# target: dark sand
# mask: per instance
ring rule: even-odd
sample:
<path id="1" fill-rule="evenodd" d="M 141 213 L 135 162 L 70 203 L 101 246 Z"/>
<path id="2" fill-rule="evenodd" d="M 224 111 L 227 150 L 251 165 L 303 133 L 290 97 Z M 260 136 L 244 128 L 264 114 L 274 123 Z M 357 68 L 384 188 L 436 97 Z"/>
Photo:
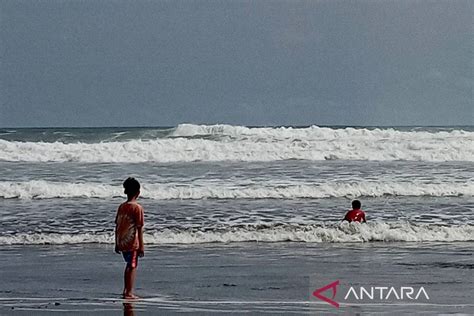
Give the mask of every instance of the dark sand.
<path id="1" fill-rule="evenodd" d="M 385 314 L 474 314 L 473 243 L 377 243 L 361 244 L 245 243 L 228 245 L 219 244 L 155 247 L 148 247 L 145 258 L 140 261 L 137 277 L 136 292 L 142 299 L 129 304 L 120 299 L 124 264 L 121 256 L 114 254 L 112 245 L 16 246 L 4 246 L 0 252 L 0 315 L 56 315 L 60 314 L 147 315 L 188 313 L 195 315 L 236 313 L 249 315 L 258 314 L 279 315 L 312 314 L 376 315 Z M 344 302 L 343 297 L 350 285 L 359 286 L 424 286 L 431 299 L 416 301 L 372 301 Z M 311 296 L 314 290 L 336 280 L 341 283 L 336 299 L 341 304 L 339 309 Z"/>

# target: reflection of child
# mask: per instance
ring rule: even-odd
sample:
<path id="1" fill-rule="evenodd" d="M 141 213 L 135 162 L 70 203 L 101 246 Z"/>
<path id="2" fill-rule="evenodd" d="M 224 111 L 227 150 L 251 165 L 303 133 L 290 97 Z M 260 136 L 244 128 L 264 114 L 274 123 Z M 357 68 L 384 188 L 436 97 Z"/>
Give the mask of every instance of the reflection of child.
<path id="1" fill-rule="evenodd" d="M 115 232 L 115 253 L 122 253 L 124 259 L 127 263 L 124 274 L 124 286 L 123 297 L 129 299 L 138 298 L 133 293 L 133 287 L 136 269 L 138 262 L 138 257 L 144 257 L 143 231 L 144 219 L 143 208 L 136 201 L 140 193 L 140 184 L 135 178 L 127 178 L 123 184 L 124 188 L 124 192 L 127 196 L 127 201 L 121 204 L 118 209 L 115 221 L 116 225 Z"/>
<path id="2" fill-rule="evenodd" d="M 347 220 L 349 222 L 366 222 L 365 215 L 364 211 L 361 210 L 361 203 L 359 200 L 356 200 L 352 201 L 352 207 L 353 209 L 347 212 L 343 220 Z"/>

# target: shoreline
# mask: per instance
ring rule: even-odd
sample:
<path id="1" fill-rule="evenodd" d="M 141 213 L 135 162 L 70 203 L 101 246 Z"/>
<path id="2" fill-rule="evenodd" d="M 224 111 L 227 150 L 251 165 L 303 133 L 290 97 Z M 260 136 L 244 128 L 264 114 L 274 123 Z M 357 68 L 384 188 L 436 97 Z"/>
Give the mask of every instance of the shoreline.
<path id="1" fill-rule="evenodd" d="M 43 315 L 63 313 L 87 314 L 93 311 L 108 315 L 145 315 L 158 313 L 227 314 L 243 313 L 262 314 L 296 314 L 345 312 L 350 313 L 377 314 L 381 312 L 398 313 L 444 312 L 473 313 L 474 306 L 470 301 L 470 295 L 474 290 L 472 249 L 474 242 L 455 243 L 385 243 L 347 244 L 257 243 L 148 246 L 144 257 L 138 264 L 136 292 L 142 299 L 130 302 L 120 299 L 124 263 L 120 255 L 114 255 L 112 245 L 58 245 L 4 246 L 1 251 L 0 313 L 18 315 L 34 312 Z M 381 302 L 377 301 L 343 302 L 344 289 L 349 285 L 356 286 L 383 285 L 424 287 L 430 297 L 430 301 L 401 301 Z M 314 290 L 336 279 L 342 282 L 336 299 L 341 302 L 339 310 L 311 295 Z"/>

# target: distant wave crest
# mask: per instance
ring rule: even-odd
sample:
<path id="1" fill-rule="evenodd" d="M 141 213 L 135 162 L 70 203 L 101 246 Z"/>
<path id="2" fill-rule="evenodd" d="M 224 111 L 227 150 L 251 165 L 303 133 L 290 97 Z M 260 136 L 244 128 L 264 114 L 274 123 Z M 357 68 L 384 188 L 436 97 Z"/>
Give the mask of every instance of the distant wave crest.
<path id="1" fill-rule="evenodd" d="M 474 161 L 474 132 L 459 130 L 430 132 L 426 131 L 401 131 L 393 129 L 335 128 L 312 127 L 302 128 L 281 127 L 277 128 L 250 128 L 241 126 L 221 125 L 203 125 L 183 124 L 159 137 L 143 139 L 139 138 L 121 141 L 103 141 L 94 143 L 34 142 L 27 142 L 0 140 L 0 161 L 51 162 L 118 163 L 216 161 L 270 161 L 296 159 L 305 160 L 360 160 L 383 161 L 403 160 L 418 161 Z"/>

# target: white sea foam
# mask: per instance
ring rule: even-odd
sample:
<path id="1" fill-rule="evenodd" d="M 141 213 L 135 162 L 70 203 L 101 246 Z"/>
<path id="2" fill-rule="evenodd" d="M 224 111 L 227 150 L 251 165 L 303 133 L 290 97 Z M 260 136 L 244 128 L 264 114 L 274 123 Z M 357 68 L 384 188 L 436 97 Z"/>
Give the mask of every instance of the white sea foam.
<path id="1" fill-rule="evenodd" d="M 147 184 L 143 186 L 141 197 L 158 200 L 181 199 L 275 199 L 350 197 L 364 196 L 368 197 L 393 196 L 474 196 L 474 183 L 441 183 L 437 184 L 418 182 L 383 182 L 330 182 L 322 184 L 301 184 L 280 185 L 266 182 L 244 186 L 237 186 L 233 183 L 216 183 L 202 184 L 198 186 L 177 184 Z M 0 198 L 39 199 L 62 198 L 110 198 L 123 196 L 122 187 L 96 183 L 69 183 L 34 180 L 25 182 L 0 182 Z"/>
<path id="2" fill-rule="evenodd" d="M 0 182 L 0 198 L 39 199 L 64 198 L 111 198 L 117 196 L 123 196 L 122 191 L 124 190 L 119 187 L 109 185 L 93 183 L 72 183 L 54 182 L 39 180 L 31 180 L 33 181 L 21 182 Z"/>
<path id="3" fill-rule="evenodd" d="M 432 138 L 433 136 L 444 137 L 455 136 L 453 137 L 472 136 L 473 133 L 462 130 L 442 131 L 435 132 L 421 131 L 402 131 L 391 128 L 377 128 L 371 129 L 346 127 L 348 128 L 334 128 L 314 126 L 301 128 L 287 127 L 254 127 L 236 126 L 224 124 L 209 125 L 179 124 L 170 135 L 176 137 L 184 137 L 207 136 L 211 135 L 218 136 L 231 136 L 235 138 L 243 138 L 254 137 L 276 139 L 330 139 L 360 137 L 387 138 L 392 138 L 396 137 L 409 139 L 415 135 L 425 138 Z"/>
<path id="4" fill-rule="evenodd" d="M 266 226 L 230 227 L 224 229 L 200 231 L 187 229 L 183 230 L 172 230 L 168 229 L 146 233 L 144 237 L 146 244 L 188 244 L 211 243 L 256 242 L 278 242 L 337 243 L 362 242 L 439 242 L 474 241 L 474 225 L 449 226 L 427 225 L 418 225 L 407 223 L 389 223 L 375 222 L 366 224 L 353 223 L 349 224 L 345 223 L 333 226 L 297 225 Z M 20 234 L 0 236 L 0 245 L 25 244 L 68 244 L 99 243 L 112 244 L 114 240 L 112 233 L 104 233 L 56 234 L 36 233 L 28 234 L 22 233 Z"/>
<path id="5" fill-rule="evenodd" d="M 387 161 L 400 160 L 423 161 L 474 161 L 474 132 L 460 130 L 431 132 L 423 131 L 400 131 L 392 129 L 358 129 L 350 128 L 338 129 L 313 126 L 306 128 L 249 128 L 240 126 L 220 125 L 198 125 L 184 124 L 179 126 L 165 138 L 91 143 L 33 142 L 24 142 L 0 140 L 0 160 L 9 161 L 48 162 L 64 162 L 68 161 L 89 163 L 114 162 L 179 162 L 202 161 L 269 161 L 293 159 L 314 160 L 336 159 L 347 160 L 370 160 Z"/>

